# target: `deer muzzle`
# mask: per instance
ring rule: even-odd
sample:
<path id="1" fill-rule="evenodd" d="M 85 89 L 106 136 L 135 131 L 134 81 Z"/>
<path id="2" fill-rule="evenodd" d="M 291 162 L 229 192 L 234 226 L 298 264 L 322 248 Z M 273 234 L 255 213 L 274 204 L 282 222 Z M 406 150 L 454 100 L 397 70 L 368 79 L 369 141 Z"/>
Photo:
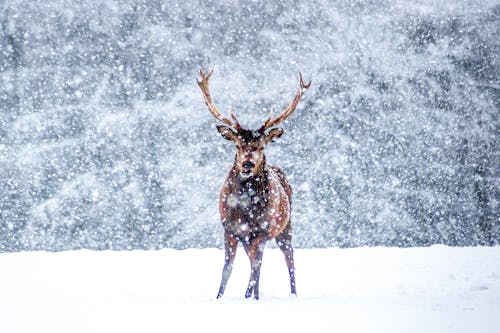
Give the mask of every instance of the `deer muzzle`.
<path id="1" fill-rule="evenodd" d="M 251 175 L 252 171 L 255 166 L 255 163 L 252 161 L 246 161 L 242 163 L 241 168 L 241 175 L 244 177 L 248 177 Z"/>

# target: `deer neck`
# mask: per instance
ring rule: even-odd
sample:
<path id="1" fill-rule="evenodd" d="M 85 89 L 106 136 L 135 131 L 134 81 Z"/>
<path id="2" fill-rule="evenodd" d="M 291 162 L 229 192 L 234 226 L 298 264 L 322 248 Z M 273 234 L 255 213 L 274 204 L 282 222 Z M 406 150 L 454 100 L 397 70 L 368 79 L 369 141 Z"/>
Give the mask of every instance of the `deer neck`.
<path id="1" fill-rule="evenodd" d="M 261 164 L 258 168 L 256 173 L 249 177 L 242 177 L 239 172 L 236 163 L 232 169 L 228 181 L 232 189 L 231 190 L 236 196 L 251 197 L 257 196 L 258 197 L 265 202 L 267 202 L 269 185 L 267 173 L 267 167 L 266 163 L 265 156 Z"/>
<path id="2" fill-rule="evenodd" d="M 249 224 L 250 226 L 260 222 L 264 215 L 264 211 L 269 201 L 269 184 L 265 162 L 263 161 L 262 166 L 255 174 L 249 177 L 243 177 L 238 173 L 234 185 L 233 192 L 237 200 L 238 204 L 235 208 L 238 210 L 242 220 Z"/>

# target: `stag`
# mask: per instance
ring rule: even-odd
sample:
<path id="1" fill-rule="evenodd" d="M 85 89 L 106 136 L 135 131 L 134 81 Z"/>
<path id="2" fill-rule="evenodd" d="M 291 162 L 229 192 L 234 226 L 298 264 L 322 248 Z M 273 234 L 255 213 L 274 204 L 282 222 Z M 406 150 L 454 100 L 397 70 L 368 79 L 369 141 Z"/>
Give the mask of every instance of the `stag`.
<path id="1" fill-rule="evenodd" d="M 251 264 L 251 273 L 245 297 L 249 298 L 253 295 L 255 299 L 259 299 L 259 280 L 264 248 L 268 240 L 275 239 L 279 247 L 284 254 L 289 274 L 291 293 L 296 295 L 295 274 L 292 240 L 292 227 L 290 219 L 292 190 L 282 170 L 266 163 L 264 148 L 283 134 L 283 129 L 274 127 L 288 118 L 294 111 L 304 93 L 311 83 L 305 84 L 299 72 L 299 88 L 294 98 L 287 108 L 276 117 L 272 118 L 272 109 L 263 126 L 256 130 L 243 129 L 231 108 L 229 109 L 230 119 L 222 115 L 215 106 L 209 90 L 209 81 L 214 69 L 207 74 L 200 70 L 200 78 L 197 82 L 203 94 L 204 100 L 209 112 L 218 120 L 224 124 L 216 127 L 219 132 L 225 139 L 233 142 L 237 149 L 234 163 L 228 174 L 220 193 L 219 210 L 224 231 L 225 259 L 220 287 L 217 295 L 217 299 L 223 295 L 229 278 L 231 274 L 238 243 L 242 243 Z"/>

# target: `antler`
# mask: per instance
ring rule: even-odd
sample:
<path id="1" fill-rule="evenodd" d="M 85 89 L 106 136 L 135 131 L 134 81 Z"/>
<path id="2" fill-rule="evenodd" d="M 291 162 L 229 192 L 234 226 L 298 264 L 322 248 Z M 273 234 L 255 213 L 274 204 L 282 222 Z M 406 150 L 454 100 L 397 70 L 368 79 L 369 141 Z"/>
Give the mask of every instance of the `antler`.
<path id="1" fill-rule="evenodd" d="M 215 106 L 211 97 L 209 89 L 209 80 L 214 70 L 212 69 L 207 76 L 201 69 L 200 72 L 201 80 L 196 80 L 200 88 L 203 93 L 204 100 L 209 112 L 217 119 L 225 124 L 238 130 L 241 128 L 238 121 L 231 108 L 229 108 L 229 113 L 232 120 L 230 120 L 222 115 Z"/>
<path id="2" fill-rule="evenodd" d="M 303 82 L 302 74 L 299 72 L 300 85 L 298 90 L 294 98 L 287 108 L 278 116 L 273 119 L 272 118 L 273 109 L 272 108 L 266 120 L 264 125 L 258 130 L 262 132 L 280 123 L 285 120 L 293 113 L 301 98 L 303 94 L 311 85 L 312 81 L 307 84 Z"/>

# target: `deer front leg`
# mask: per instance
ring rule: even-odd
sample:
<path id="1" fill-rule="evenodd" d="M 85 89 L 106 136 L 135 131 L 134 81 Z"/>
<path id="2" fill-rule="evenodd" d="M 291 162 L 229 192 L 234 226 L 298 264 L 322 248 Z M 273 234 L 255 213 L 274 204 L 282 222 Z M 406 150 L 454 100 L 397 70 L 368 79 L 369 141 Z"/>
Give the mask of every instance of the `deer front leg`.
<path id="1" fill-rule="evenodd" d="M 289 273 L 290 284 L 291 288 L 291 294 L 297 295 L 296 291 L 295 276 L 295 272 L 293 252 L 293 248 L 291 243 L 292 239 L 290 221 L 288 225 L 285 229 L 281 234 L 276 237 L 277 244 L 283 253 L 284 254 Z"/>
<path id="2" fill-rule="evenodd" d="M 236 253 L 238 241 L 237 239 L 226 233 L 225 238 L 225 261 L 222 276 L 220 287 L 218 292 L 217 299 L 221 297 L 223 294 L 232 271 L 233 264 Z"/>
<path id="3" fill-rule="evenodd" d="M 247 242 L 244 243 L 244 247 L 250 260 L 251 268 L 251 273 L 249 282 L 245 295 L 246 299 L 247 298 L 251 297 L 253 293 L 255 299 L 259 299 L 259 286 L 260 272 L 265 244 L 265 237 L 256 237 Z"/>

